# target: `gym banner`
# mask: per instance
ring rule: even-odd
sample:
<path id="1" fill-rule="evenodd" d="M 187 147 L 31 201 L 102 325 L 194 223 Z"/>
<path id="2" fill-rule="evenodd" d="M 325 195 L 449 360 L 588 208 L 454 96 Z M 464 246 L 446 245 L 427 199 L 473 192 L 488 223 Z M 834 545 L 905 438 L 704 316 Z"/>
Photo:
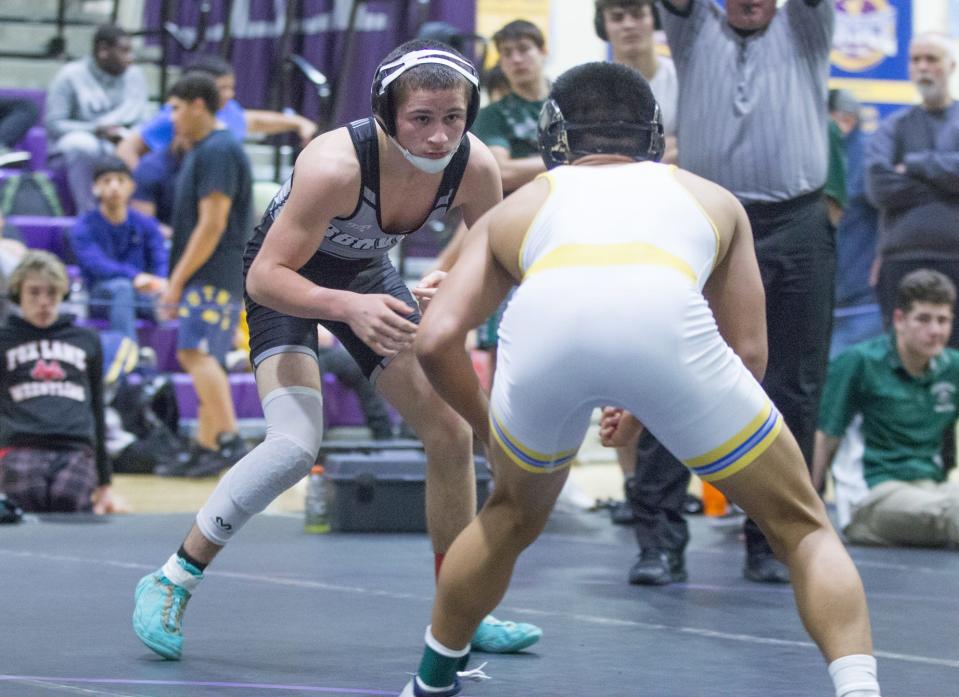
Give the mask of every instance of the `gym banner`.
<path id="1" fill-rule="evenodd" d="M 474 0 L 434 0 L 426 4 L 399 2 L 392 0 L 305 0 L 295 3 L 284 0 L 209 0 L 205 2 L 171 2 L 167 26 L 189 50 L 182 49 L 171 41 L 170 62 L 175 65 L 189 62 L 191 54 L 222 53 L 226 41 L 230 48 L 229 55 L 237 76 L 236 92 L 238 101 L 247 108 L 281 108 L 291 106 L 311 118 L 318 114 L 318 98 L 297 73 L 292 73 L 286 103 L 278 104 L 278 84 L 284 77 L 281 43 L 285 28 L 289 26 L 288 49 L 306 59 L 327 76 L 337 94 L 337 112 L 333 117 L 333 126 L 370 114 L 369 90 L 374 69 L 381 59 L 395 46 L 413 37 L 421 21 L 444 21 L 467 33 L 474 30 L 475 8 Z M 165 0 L 146 0 L 144 4 L 144 27 L 156 33 L 159 29 Z M 354 13 L 355 38 L 348 44 L 346 30 Z"/>
<path id="2" fill-rule="evenodd" d="M 916 92 L 908 77 L 908 49 L 913 27 L 913 0 L 836 0 L 836 28 L 834 33 L 830 87 L 849 89 L 866 107 L 864 115 L 866 129 L 878 119 L 906 104 L 916 102 Z"/>

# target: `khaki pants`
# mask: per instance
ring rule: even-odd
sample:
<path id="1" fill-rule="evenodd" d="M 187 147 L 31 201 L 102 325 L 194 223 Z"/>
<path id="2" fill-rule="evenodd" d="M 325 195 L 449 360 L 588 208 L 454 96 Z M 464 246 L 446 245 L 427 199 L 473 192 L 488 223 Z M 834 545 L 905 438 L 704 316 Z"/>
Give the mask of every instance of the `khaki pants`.
<path id="1" fill-rule="evenodd" d="M 959 547 L 959 483 L 949 482 L 937 483 L 929 479 L 911 482 L 887 481 L 871 489 L 867 497 L 854 507 L 851 523 L 843 530 L 850 542 L 861 544 L 896 546 Z"/>

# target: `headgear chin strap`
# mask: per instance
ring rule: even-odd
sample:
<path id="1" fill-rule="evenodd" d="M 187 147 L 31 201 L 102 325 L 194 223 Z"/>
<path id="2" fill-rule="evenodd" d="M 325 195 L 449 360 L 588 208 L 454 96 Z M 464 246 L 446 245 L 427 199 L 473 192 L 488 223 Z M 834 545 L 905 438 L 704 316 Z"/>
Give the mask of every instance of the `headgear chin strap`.
<path id="1" fill-rule="evenodd" d="M 578 157 L 590 154 L 620 154 L 642 161 L 660 161 L 665 148 L 665 140 L 660 107 L 656 102 L 652 120 L 646 123 L 639 122 L 617 121 L 582 123 L 567 122 L 557 102 L 553 99 L 547 99 L 541 110 L 538 125 L 538 141 L 541 155 L 548 170 L 561 165 L 568 164 Z M 589 150 L 573 150 L 569 143 L 569 134 L 576 131 L 591 132 L 598 136 L 604 131 L 608 135 L 613 129 L 625 134 L 648 134 L 648 145 L 644 150 L 639 144 L 635 149 L 625 148 L 620 144 L 611 145 L 607 148 L 599 145 Z"/>
<path id="2" fill-rule="evenodd" d="M 371 88 L 371 102 L 373 112 L 388 135 L 395 136 L 396 127 L 391 85 L 402 75 L 410 69 L 426 64 L 442 65 L 453 70 L 469 82 L 472 88 L 467 111 L 465 132 L 471 127 L 479 108 L 479 78 L 475 67 L 467 60 L 449 51 L 438 49 L 422 49 L 406 53 L 396 60 L 381 65 L 377 68 Z"/>

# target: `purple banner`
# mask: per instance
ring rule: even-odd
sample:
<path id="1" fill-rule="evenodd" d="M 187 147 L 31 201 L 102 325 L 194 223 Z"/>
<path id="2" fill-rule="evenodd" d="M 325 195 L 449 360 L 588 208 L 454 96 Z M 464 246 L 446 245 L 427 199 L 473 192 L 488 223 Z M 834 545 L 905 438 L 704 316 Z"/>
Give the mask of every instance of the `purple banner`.
<path id="1" fill-rule="evenodd" d="M 230 47 L 230 59 L 236 72 L 238 101 L 246 107 L 273 109 L 291 107 L 310 118 L 318 118 L 320 101 L 316 91 L 299 71 L 292 70 L 283 58 L 291 52 L 302 56 L 327 77 L 336 96 L 331 122 L 334 126 L 369 114 L 369 88 L 374 68 L 391 49 L 412 37 L 422 21 L 446 21 L 464 33 L 473 33 L 475 24 L 475 0 L 435 0 L 426 3 L 415 0 L 299 0 L 209 0 L 210 11 L 206 16 L 202 42 L 190 53 L 167 36 L 168 64 L 175 65 L 188 63 L 191 55 L 222 52 L 226 40 Z M 201 21 L 200 3 L 190 1 L 146 0 L 144 14 L 144 28 L 155 31 L 160 28 L 165 4 L 168 8 L 167 24 L 182 43 L 192 47 L 197 42 Z M 346 31 L 355 5 L 355 31 L 350 42 Z M 289 25 L 287 40 L 282 37 Z"/>

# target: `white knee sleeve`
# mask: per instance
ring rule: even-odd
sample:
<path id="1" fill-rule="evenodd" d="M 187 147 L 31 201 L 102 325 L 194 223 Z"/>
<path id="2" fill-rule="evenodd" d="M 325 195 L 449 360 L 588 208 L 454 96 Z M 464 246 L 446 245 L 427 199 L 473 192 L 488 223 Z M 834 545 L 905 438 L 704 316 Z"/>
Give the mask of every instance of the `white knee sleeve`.
<path id="1" fill-rule="evenodd" d="M 216 544 L 224 546 L 252 516 L 262 511 L 278 496 L 308 474 L 316 459 L 322 438 L 323 413 L 321 392 L 305 387 L 276 388 L 263 399 L 263 409 L 267 426 L 266 439 L 232 467 L 219 483 L 197 516 L 196 522 L 203 535 Z"/>

